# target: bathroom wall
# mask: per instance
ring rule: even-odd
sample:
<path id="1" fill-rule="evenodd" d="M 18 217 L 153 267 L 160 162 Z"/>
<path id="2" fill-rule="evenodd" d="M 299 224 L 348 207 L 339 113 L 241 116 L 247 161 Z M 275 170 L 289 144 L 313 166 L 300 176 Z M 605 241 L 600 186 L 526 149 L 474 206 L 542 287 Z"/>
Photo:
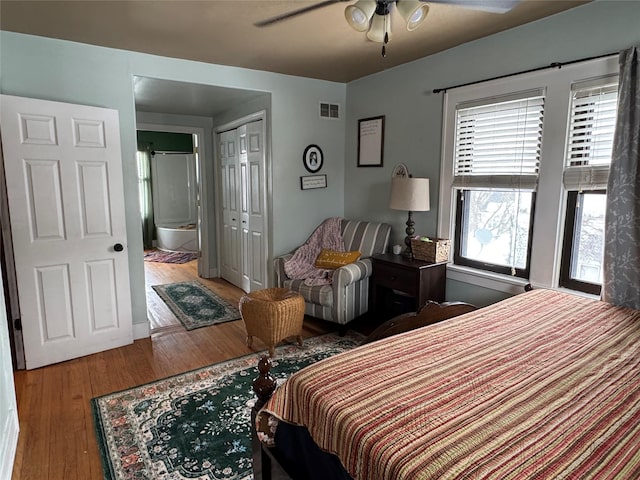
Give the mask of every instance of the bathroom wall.
<path id="1" fill-rule="evenodd" d="M 197 192 L 195 156 L 191 152 L 195 151 L 192 134 L 168 132 L 137 130 L 137 137 L 138 151 L 146 151 L 150 156 L 150 163 L 151 171 L 145 174 L 150 174 L 150 181 L 153 211 L 151 215 L 155 227 L 151 238 L 158 247 L 172 249 L 167 246 L 167 239 L 164 240 L 165 246 L 161 245 L 161 240 L 157 232 L 157 227 L 177 227 L 189 224 L 195 224 L 197 220 Z M 192 236 L 196 237 L 195 230 Z M 176 242 L 170 241 L 172 245 Z"/>

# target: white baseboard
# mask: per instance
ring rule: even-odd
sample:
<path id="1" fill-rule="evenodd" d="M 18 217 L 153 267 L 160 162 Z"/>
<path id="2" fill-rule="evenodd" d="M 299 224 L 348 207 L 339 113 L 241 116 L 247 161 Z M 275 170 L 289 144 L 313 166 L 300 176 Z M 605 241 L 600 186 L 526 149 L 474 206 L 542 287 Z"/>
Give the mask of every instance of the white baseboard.
<path id="1" fill-rule="evenodd" d="M 13 467 L 17 447 L 19 431 L 18 415 L 16 410 L 10 410 L 5 426 L 4 432 L 0 441 L 0 479 L 11 479 Z"/>
<path id="2" fill-rule="evenodd" d="M 141 323 L 133 324 L 133 334 L 134 340 L 136 340 L 144 338 L 148 338 L 150 335 L 150 329 L 149 322 L 145 323 Z"/>

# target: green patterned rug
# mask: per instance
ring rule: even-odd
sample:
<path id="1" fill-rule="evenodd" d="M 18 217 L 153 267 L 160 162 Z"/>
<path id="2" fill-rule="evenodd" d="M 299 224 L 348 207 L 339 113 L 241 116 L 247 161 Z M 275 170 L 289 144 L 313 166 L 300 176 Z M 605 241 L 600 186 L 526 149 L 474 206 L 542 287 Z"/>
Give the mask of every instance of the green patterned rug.
<path id="1" fill-rule="evenodd" d="M 104 469 L 104 478 L 108 480 L 181 480 L 186 479 L 211 480 L 252 479 L 250 413 L 255 398 L 251 386 L 258 373 L 255 365 L 263 352 L 242 357 L 97 398 L 91 400 L 96 431 Z M 345 337 L 330 334 L 305 340 L 304 347 L 285 345 L 277 347 L 272 374 L 282 380 L 292 373 L 312 363 L 350 349 L 360 344 L 364 337 L 350 331 Z"/>
<path id="2" fill-rule="evenodd" d="M 239 310 L 199 282 L 182 282 L 151 286 L 167 305 L 187 330 L 191 330 L 241 318 Z"/>

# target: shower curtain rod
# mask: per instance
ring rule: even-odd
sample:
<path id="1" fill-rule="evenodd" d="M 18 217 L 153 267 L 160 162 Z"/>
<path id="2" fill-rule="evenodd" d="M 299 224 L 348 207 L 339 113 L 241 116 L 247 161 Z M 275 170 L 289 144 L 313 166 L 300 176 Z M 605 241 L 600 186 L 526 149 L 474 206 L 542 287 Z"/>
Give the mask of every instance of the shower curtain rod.
<path id="1" fill-rule="evenodd" d="M 507 74 L 486 79 L 451 86 L 442 88 L 437 88 L 432 91 L 435 94 L 448 91 L 447 90 L 476 84 L 480 83 L 514 76 L 527 73 L 530 73 L 546 69 L 555 68 L 559 69 L 566 65 L 613 56 L 620 54 L 617 52 L 606 54 L 564 62 L 554 62 L 548 65 L 518 72 Z"/>
<path id="2" fill-rule="evenodd" d="M 191 151 L 167 151 L 153 150 L 150 152 L 152 156 L 153 155 L 159 154 L 163 155 L 178 154 L 192 154 L 195 152 Z"/>

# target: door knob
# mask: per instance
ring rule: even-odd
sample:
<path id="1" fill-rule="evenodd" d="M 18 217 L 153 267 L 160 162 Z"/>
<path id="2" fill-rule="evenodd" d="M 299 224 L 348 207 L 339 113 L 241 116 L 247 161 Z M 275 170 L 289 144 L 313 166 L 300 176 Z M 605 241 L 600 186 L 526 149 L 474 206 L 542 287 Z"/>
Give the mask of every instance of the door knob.
<path id="1" fill-rule="evenodd" d="M 122 244 L 118 243 L 117 243 L 115 244 L 114 244 L 113 248 L 115 252 L 119 252 L 123 251 L 124 248 Z"/>

